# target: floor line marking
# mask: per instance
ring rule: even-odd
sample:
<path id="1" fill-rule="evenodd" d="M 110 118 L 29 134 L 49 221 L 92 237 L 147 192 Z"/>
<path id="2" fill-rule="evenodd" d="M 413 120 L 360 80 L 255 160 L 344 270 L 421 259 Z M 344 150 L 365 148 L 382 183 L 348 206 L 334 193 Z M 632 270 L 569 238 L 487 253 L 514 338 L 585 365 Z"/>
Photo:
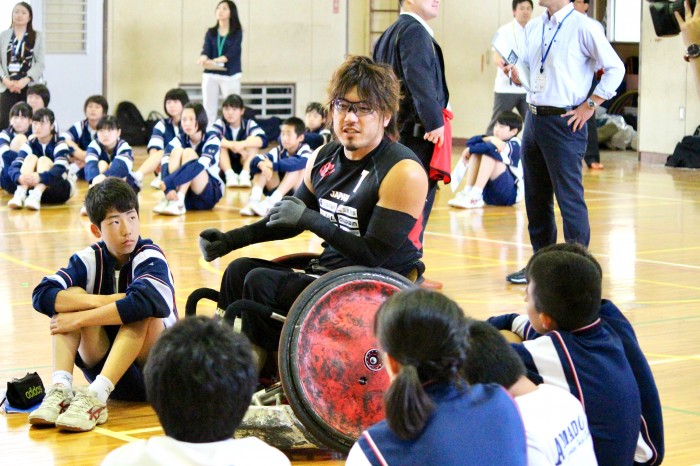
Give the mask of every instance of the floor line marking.
<path id="1" fill-rule="evenodd" d="M 110 437 L 127 442 L 131 442 L 139 440 L 139 439 L 124 434 L 120 432 L 116 432 L 105 428 L 100 427 L 96 427 L 92 430 L 96 433 Z"/>

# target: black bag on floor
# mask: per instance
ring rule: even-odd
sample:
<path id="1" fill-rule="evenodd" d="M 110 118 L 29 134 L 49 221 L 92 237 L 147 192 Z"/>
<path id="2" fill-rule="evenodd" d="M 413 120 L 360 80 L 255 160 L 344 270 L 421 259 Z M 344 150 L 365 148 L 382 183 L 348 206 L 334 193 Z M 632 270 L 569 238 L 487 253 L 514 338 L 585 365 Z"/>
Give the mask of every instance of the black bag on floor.
<path id="1" fill-rule="evenodd" d="M 116 117 L 121 128 L 121 138 L 125 140 L 132 146 L 142 146 L 147 144 L 150 136 L 147 123 L 134 103 L 127 101 L 123 101 L 118 104 L 116 111 Z"/>
<path id="2" fill-rule="evenodd" d="M 27 409 L 41 402 L 45 395 L 44 386 L 41 379 L 35 371 L 34 373 L 28 373 L 20 379 L 14 379 L 7 383 L 7 392 L 6 394 L 7 400 L 12 407 L 23 409 Z"/>
<path id="3" fill-rule="evenodd" d="M 672 155 L 668 156 L 665 166 L 671 167 L 690 168 L 700 168 L 700 136 L 685 136 L 676 146 Z"/>

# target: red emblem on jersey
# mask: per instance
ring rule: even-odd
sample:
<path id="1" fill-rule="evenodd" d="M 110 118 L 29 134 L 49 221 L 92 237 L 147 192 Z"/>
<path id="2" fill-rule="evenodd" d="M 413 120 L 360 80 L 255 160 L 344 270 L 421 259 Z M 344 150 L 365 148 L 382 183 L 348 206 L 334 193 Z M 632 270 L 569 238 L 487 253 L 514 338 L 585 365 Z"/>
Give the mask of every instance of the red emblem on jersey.
<path id="1" fill-rule="evenodd" d="M 319 172 L 319 173 L 322 179 L 334 172 L 335 167 L 333 163 L 329 162 L 324 165 L 321 168 Z"/>

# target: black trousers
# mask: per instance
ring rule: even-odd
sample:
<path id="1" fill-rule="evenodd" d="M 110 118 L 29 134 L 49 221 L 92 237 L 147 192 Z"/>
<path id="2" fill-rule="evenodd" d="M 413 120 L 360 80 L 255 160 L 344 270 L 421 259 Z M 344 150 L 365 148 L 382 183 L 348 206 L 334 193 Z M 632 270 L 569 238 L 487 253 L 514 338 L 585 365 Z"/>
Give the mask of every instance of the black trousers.
<path id="1" fill-rule="evenodd" d="M 231 317 L 241 318 L 242 332 L 256 345 L 268 351 L 277 351 L 283 323 L 269 318 L 264 311 L 270 311 L 286 316 L 296 298 L 316 278 L 302 273 L 294 272 L 291 268 L 266 260 L 251 258 L 240 258 L 233 261 L 227 268 L 222 279 L 218 307 L 225 310 L 233 304 L 231 311 L 232 316 L 227 313 L 227 320 L 232 321 Z"/>
<path id="2" fill-rule="evenodd" d="M 24 87 L 20 93 L 13 93 L 8 90 L 0 93 L 0 129 L 6 129 L 9 125 L 9 113 L 13 105 L 19 102 L 26 102 L 27 92 L 27 87 Z"/>

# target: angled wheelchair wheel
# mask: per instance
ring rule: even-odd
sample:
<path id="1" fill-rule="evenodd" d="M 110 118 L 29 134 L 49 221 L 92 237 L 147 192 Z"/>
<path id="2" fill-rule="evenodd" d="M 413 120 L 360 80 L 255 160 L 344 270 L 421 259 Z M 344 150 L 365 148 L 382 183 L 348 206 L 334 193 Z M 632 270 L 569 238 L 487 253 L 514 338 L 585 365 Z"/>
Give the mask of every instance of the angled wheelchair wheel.
<path id="1" fill-rule="evenodd" d="M 374 317 L 380 305 L 390 296 L 398 291 L 415 288 L 415 284 L 404 277 L 388 270 L 355 266 L 340 269 L 324 275 L 307 287 L 293 304 L 282 331 L 279 349 L 279 363 L 282 385 L 293 411 L 300 421 L 323 445 L 346 453 L 364 429 L 384 418 L 383 396 L 389 385 L 389 377 L 383 369 L 379 348 L 373 333 Z"/>

